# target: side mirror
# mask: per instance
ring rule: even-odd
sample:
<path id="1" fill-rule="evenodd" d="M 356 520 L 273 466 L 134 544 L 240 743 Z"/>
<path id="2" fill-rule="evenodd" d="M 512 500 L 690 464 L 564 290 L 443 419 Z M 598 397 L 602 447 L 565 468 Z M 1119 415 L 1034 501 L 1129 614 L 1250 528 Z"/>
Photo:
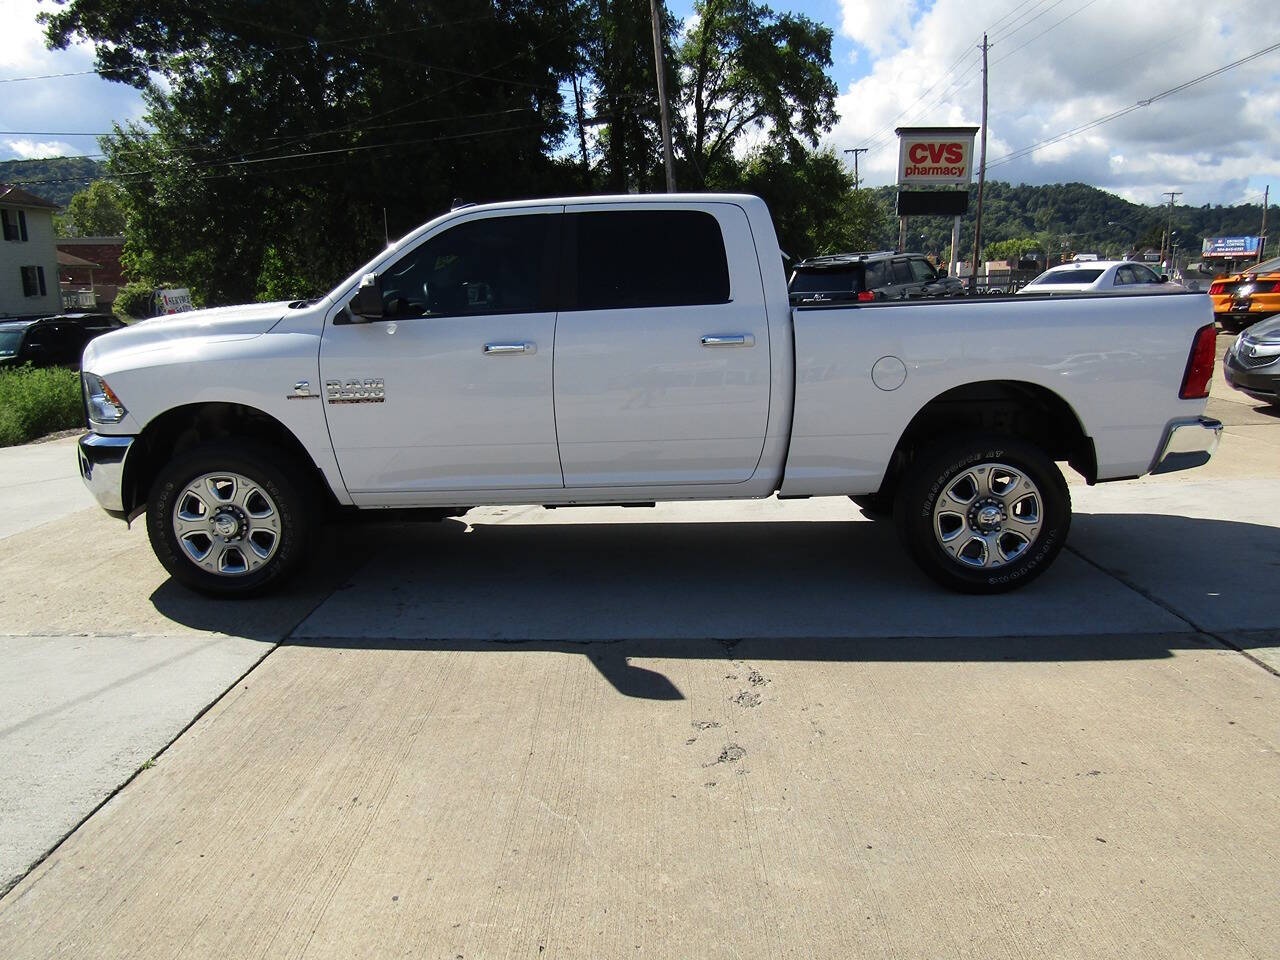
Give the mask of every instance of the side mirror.
<path id="1" fill-rule="evenodd" d="M 1169 277 L 1165 274 L 1161 274 L 1159 278 L 1159 283 L 1165 283 L 1169 282 Z"/>
<path id="2" fill-rule="evenodd" d="M 374 273 L 364 275 L 356 294 L 348 305 L 355 322 L 364 323 L 383 319 L 385 315 L 381 290 L 380 277 Z"/>

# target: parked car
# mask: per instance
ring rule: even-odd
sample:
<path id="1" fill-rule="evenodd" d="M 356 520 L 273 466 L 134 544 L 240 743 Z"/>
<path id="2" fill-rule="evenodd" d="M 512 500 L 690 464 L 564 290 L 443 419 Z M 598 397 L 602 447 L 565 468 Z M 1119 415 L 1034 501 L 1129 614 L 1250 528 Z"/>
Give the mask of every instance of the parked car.
<path id="1" fill-rule="evenodd" d="M 1225 331 L 1239 331 L 1252 324 L 1280 313 L 1280 256 L 1252 266 L 1241 272 L 1215 281 L 1210 285 L 1209 294 L 1213 301 L 1215 316 Z"/>
<path id="2" fill-rule="evenodd" d="M 1239 335 L 1226 352 L 1224 364 L 1225 377 L 1232 386 L 1254 398 L 1280 408 L 1280 317 L 1274 317 L 1255 324 Z"/>
<path id="3" fill-rule="evenodd" d="M 827 255 L 808 259 L 796 263 L 789 281 L 789 291 L 792 304 L 806 303 L 893 300 L 955 296 L 964 294 L 964 281 L 940 274 L 922 254 L 900 254 L 892 251 Z"/>
<path id="4" fill-rule="evenodd" d="M 26 364 L 39 367 L 58 366 L 78 368 L 86 344 L 96 337 L 124 326 L 123 322 L 112 316 L 95 314 L 71 314 L 33 319 L 0 320 L 0 368 L 20 366 Z"/>
<path id="5" fill-rule="evenodd" d="M 1037 294 L 1046 295 L 1086 293 L 1099 294 L 1186 293 L 1185 287 L 1169 281 L 1167 276 L 1158 274 L 1144 264 L 1133 261 L 1083 261 L 1064 264 L 1046 270 L 1019 290 L 1018 294 Z"/>
<path id="6" fill-rule="evenodd" d="M 1206 297 L 1092 297 L 1022 301 L 971 298 L 790 307 L 782 257 L 768 210 L 760 198 L 723 194 L 654 194 L 513 202 L 461 208 L 430 222 L 385 250 L 320 299 L 200 310 L 117 330 L 88 344 L 82 376 L 90 432 L 79 443 L 80 474 L 100 505 L 120 519 L 145 515 L 151 547 L 176 581 L 218 596 L 247 595 L 277 586 L 300 567 L 326 505 L 336 510 L 414 508 L 438 519 L 484 504 L 652 506 L 656 501 L 872 495 L 894 505 L 898 535 L 921 569 L 949 588 L 986 595 L 1012 589 L 1039 576 L 1064 546 L 1071 520 L 1070 492 L 1056 462 L 1069 462 L 1090 484 L 1198 466 L 1210 459 L 1222 425 L 1203 416 L 1215 360 L 1215 327 Z M 1135 375 L 1131 350 L 1098 355 L 1097 332 L 1104 325 L 1141 350 L 1141 374 Z"/>

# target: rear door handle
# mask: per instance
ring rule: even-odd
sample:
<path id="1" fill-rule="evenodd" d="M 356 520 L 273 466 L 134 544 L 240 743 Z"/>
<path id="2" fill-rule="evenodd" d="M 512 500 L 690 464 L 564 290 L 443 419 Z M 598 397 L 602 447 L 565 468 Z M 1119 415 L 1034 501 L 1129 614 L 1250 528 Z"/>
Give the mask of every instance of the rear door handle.
<path id="1" fill-rule="evenodd" d="M 701 337 L 701 345 L 708 347 L 749 347 L 754 346 L 755 340 L 753 335 L 747 334 L 735 334 L 731 335 L 705 335 Z"/>
<path id="2" fill-rule="evenodd" d="M 536 354 L 536 344 L 531 342 L 509 342 L 507 343 L 488 343 L 484 344 L 482 353 L 486 356 L 521 354 Z"/>

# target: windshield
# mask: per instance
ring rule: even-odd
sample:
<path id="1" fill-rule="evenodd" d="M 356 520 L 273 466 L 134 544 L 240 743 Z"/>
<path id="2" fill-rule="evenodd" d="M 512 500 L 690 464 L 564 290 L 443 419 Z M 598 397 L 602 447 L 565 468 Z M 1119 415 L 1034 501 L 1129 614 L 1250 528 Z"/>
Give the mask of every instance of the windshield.
<path id="1" fill-rule="evenodd" d="M 16 330 L 0 330 L 0 358 L 5 358 L 12 357 L 16 355 L 20 346 L 23 334 L 23 329 Z"/>
<path id="2" fill-rule="evenodd" d="M 1074 270 L 1052 271 L 1045 273 L 1031 281 L 1029 285 L 1066 284 L 1088 284 L 1097 280 L 1102 274 L 1103 270 L 1094 270 L 1076 269 Z"/>
<path id="3" fill-rule="evenodd" d="M 864 267 L 860 264 L 833 269 L 797 269 L 792 277 L 789 288 L 791 293 L 856 293 L 865 290 L 863 285 Z"/>

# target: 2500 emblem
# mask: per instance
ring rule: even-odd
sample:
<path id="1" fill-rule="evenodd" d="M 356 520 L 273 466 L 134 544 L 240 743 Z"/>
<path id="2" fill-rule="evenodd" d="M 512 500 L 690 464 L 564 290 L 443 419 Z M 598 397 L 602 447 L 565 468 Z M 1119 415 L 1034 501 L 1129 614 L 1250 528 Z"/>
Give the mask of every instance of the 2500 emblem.
<path id="1" fill-rule="evenodd" d="M 382 403 L 385 399 L 385 390 L 383 378 L 373 379 L 326 380 L 325 385 L 326 401 L 331 404 L 368 403 Z"/>

